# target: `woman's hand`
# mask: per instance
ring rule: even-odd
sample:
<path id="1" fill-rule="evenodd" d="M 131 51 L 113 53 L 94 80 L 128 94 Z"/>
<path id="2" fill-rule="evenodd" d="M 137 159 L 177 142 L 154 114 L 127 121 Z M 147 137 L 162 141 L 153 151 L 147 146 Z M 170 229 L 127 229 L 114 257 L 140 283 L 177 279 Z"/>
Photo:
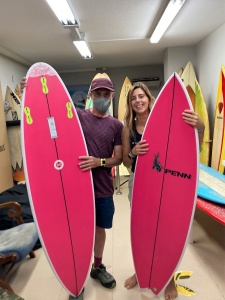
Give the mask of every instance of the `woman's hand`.
<path id="1" fill-rule="evenodd" d="M 199 130 L 204 130 L 205 127 L 203 122 L 196 112 L 195 112 L 191 110 L 184 110 L 183 114 L 182 112 L 182 117 L 185 122 L 190 125 L 194 127 Z"/>
<path id="2" fill-rule="evenodd" d="M 140 141 L 132 148 L 131 153 L 131 154 L 135 156 L 140 155 L 146 154 L 148 152 L 149 148 L 148 146 L 150 145 L 145 141 L 147 140 L 142 140 Z"/>

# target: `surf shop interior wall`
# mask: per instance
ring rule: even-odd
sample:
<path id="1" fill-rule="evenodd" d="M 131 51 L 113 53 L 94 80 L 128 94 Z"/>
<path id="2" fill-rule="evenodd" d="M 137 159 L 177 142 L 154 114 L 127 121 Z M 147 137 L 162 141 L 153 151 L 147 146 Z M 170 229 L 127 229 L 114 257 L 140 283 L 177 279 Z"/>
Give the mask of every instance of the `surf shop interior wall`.
<path id="1" fill-rule="evenodd" d="M 114 110 L 115 113 L 113 117 L 117 117 L 118 100 L 120 95 L 120 93 L 125 77 L 128 77 L 132 83 L 132 79 L 143 78 L 159 77 L 160 82 L 160 86 L 156 88 L 150 88 L 151 92 L 155 98 L 158 94 L 164 83 L 164 68 L 163 64 L 161 65 L 154 65 L 138 66 L 130 67 L 112 68 L 108 68 L 93 70 L 89 70 L 81 72 L 65 73 L 61 73 L 59 74 L 66 85 L 90 85 L 91 82 L 96 73 L 107 73 L 113 82 L 115 87 Z"/>
<path id="2" fill-rule="evenodd" d="M 4 99 L 7 85 L 12 89 L 14 89 L 16 85 L 20 83 L 21 79 L 21 78 L 25 76 L 28 69 L 29 68 L 5 56 L 0 54 L 0 78 L 2 89 L 3 97 Z"/>
<path id="3" fill-rule="evenodd" d="M 177 72 L 182 68 L 184 69 L 188 62 L 191 61 L 194 66 L 196 65 L 196 48 L 197 47 L 193 46 L 185 47 L 171 47 L 166 49 L 164 53 L 164 76 L 165 82 L 171 76 L 173 72 Z"/>
<path id="4" fill-rule="evenodd" d="M 211 127 L 211 132 L 213 132 L 212 129 L 214 122 L 214 116 L 218 85 L 219 78 L 219 74 L 221 69 L 221 65 L 225 66 L 225 45 L 224 41 L 225 31 L 225 23 L 208 36 L 197 45 L 196 52 L 196 70 L 201 88 L 204 95 L 209 114 L 209 119 Z"/>

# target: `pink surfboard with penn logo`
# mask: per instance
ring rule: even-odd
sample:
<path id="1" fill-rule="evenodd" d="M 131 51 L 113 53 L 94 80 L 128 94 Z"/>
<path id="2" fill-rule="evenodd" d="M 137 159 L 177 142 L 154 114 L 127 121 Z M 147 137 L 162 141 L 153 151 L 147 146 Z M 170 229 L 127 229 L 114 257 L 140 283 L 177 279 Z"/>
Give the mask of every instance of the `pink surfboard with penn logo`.
<path id="1" fill-rule="evenodd" d="M 43 248 L 50 264 L 57 277 L 70 294 L 78 296 L 82 290 L 89 272 L 94 242 L 95 224 L 95 212 L 93 188 L 91 172 L 83 172 L 78 166 L 78 157 L 88 154 L 81 126 L 75 108 L 63 82 L 55 70 L 49 65 L 45 63 L 36 63 L 27 72 L 27 86 L 23 92 L 21 125 L 23 157 L 26 181 L 30 203 Z"/>
<path id="2" fill-rule="evenodd" d="M 199 147 L 197 130 L 185 123 L 182 117 L 182 112 L 186 109 L 193 109 L 190 99 L 184 86 L 178 75 L 175 72 L 168 80 L 162 89 L 153 107 L 146 125 L 142 138 L 149 143 L 149 152 L 145 155 L 139 155 L 137 161 L 134 180 L 131 219 L 131 238 L 133 257 L 138 283 L 141 288 L 148 288 L 157 296 L 162 293 L 165 288 L 170 281 L 182 257 L 186 245 L 194 214 L 197 194 L 199 151 Z"/>

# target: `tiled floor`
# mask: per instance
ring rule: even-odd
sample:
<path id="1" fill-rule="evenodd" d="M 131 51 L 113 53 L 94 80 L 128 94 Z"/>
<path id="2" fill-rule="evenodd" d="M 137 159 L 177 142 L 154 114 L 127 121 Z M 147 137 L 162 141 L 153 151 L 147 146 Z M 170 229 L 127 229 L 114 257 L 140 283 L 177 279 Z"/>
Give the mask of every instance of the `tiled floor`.
<path id="1" fill-rule="evenodd" d="M 181 280 L 177 283 L 188 287 L 195 291 L 196 295 L 191 298 L 197 300 L 225 300 L 225 227 L 213 220 L 197 209 L 192 230 L 194 243 L 188 245 L 178 270 L 190 270 L 194 272 L 189 279 Z M 127 184 L 123 184 L 121 188 L 122 195 L 115 195 L 114 199 L 116 209 L 113 229 L 107 231 L 107 238 L 103 262 L 118 281 L 115 289 L 111 290 L 107 290 L 102 287 L 95 280 L 88 278 L 85 289 L 84 300 L 151 300 L 156 299 L 149 290 L 140 290 L 138 286 L 130 290 L 125 289 L 123 285 L 126 278 L 134 273 L 130 243 L 130 231 L 129 227 L 130 211 L 130 207 L 127 198 Z M 14 272 L 10 280 L 10 283 L 16 293 L 26 300 L 68 300 L 68 293 L 60 284 L 51 269 L 42 250 L 42 248 L 36 251 L 37 258 L 33 259 L 28 259 L 21 264 Z M 179 295 L 177 299 L 186 299 L 186 296 Z M 164 299 L 163 296 L 157 299 Z"/>

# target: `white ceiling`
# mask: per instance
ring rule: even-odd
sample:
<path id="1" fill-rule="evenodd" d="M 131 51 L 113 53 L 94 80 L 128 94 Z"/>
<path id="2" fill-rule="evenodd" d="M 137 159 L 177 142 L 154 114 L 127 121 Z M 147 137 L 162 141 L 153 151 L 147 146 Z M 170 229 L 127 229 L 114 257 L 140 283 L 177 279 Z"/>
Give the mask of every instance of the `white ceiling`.
<path id="1" fill-rule="evenodd" d="M 45 0 L 3 0 L 0 7 L 0 52 L 28 66 L 36 62 L 43 61 L 50 64 L 60 72 L 104 68 L 157 64 L 163 63 L 163 53 L 166 48 L 170 47 L 195 45 L 225 22 L 225 0 L 187 0 L 175 19 L 158 44 L 151 44 L 149 39 L 169 0 L 68 0 L 80 22 L 80 31 L 85 32 L 87 40 L 94 56 L 93 60 L 84 60 L 73 45 L 70 35 L 70 30 L 63 27 L 55 16 Z"/>

